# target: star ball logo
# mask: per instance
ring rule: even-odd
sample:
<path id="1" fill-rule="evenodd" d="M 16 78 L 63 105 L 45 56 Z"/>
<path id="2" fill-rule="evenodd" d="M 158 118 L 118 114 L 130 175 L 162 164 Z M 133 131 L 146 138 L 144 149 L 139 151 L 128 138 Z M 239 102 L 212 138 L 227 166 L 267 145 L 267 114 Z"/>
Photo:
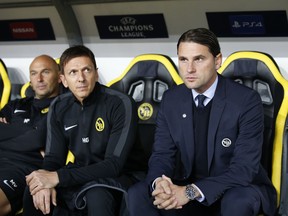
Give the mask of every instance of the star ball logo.
<path id="1" fill-rule="evenodd" d="M 151 104 L 147 103 L 144 103 L 140 105 L 138 109 L 138 115 L 141 120 L 146 120 L 150 119 L 153 113 L 153 108 Z"/>
<path id="2" fill-rule="evenodd" d="M 127 37 L 128 38 L 132 37 L 141 38 L 145 38 L 145 32 L 154 30 L 154 28 L 152 24 L 145 24 L 147 25 L 141 24 L 137 24 L 137 20 L 135 18 L 131 17 L 123 17 L 120 21 L 121 25 L 110 25 L 109 28 L 110 32 L 119 32 L 123 38 Z"/>
<path id="3" fill-rule="evenodd" d="M 104 130 L 105 126 L 104 120 L 103 119 L 99 117 L 96 121 L 95 126 L 96 130 L 100 132 Z"/>
<path id="4" fill-rule="evenodd" d="M 130 15 L 95 16 L 95 20 L 99 33 L 100 39 L 128 39 L 133 38 L 133 39 L 156 38 L 168 38 L 168 33 L 165 22 L 163 14 L 129 14 Z"/>

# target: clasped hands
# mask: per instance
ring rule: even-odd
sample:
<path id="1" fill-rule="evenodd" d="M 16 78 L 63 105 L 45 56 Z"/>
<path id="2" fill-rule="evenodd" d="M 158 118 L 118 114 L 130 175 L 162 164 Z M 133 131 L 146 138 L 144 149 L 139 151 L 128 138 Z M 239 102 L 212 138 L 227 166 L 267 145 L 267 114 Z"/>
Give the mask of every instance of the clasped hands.
<path id="1" fill-rule="evenodd" d="M 8 122 L 5 117 L 0 117 L 0 122 L 3 123 L 8 124 Z"/>
<path id="2" fill-rule="evenodd" d="M 35 208 L 41 210 L 43 214 L 49 214 L 50 212 L 50 206 L 51 202 L 55 207 L 57 205 L 56 200 L 56 192 L 55 187 L 59 182 L 59 180 L 57 172 L 52 172 L 44 170 L 38 170 L 34 171 L 30 174 L 26 176 L 26 182 L 29 188 L 31 194 L 33 198 L 33 201 Z"/>
<path id="3" fill-rule="evenodd" d="M 163 174 L 161 178 L 160 176 L 155 182 L 155 188 L 153 192 L 152 193 L 153 198 L 154 196 L 154 200 L 153 204 L 159 209 L 163 209 L 167 210 L 174 209 L 180 209 L 186 204 L 190 201 L 189 200 L 185 195 L 185 186 L 180 186 L 173 184 L 172 180 L 168 177 L 164 175 Z"/>

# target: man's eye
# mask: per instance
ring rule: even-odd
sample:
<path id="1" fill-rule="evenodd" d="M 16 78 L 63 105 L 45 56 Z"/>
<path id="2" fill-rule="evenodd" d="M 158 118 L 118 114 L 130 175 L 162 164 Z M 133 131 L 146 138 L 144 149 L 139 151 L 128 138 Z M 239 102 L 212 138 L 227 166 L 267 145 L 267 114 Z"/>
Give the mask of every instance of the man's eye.
<path id="1" fill-rule="evenodd" d="M 185 58 L 179 58 L 179 61 L 183 62 L 188 60 Z"/>
<path id="2" fill-rule="evenodd" d="M 76 74 L 76 71 L 73 70 L 69 72 L 69 76 L 70 75 L 72 76 Z"/>
<path id="3" fill-rule="evenodd" d="M 204 58 L 200 57 L 196 59 L 195 58 L 195 62 L 199 62 L 198 63 L 202 61 L 203 59 Z"/>
<path id="4" fill-rule="evenodd" d="M 86 68 L 85 67 L 84 72 L 88 73 L 92 70 L 90 68 Z"/>

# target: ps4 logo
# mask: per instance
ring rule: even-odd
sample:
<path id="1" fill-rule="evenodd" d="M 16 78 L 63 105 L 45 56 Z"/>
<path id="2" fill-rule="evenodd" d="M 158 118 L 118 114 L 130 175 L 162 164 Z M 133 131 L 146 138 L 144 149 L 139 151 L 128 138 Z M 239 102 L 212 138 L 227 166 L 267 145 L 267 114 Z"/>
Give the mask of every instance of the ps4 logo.
<path id="1" fill-rule="evenodd" d="M 237 22 L 239 21 L 234 21 L 234 23 L 232 25 L 233 28 L 258 28 L 256 27 L 262 28 L 264 27 L 263 23 L 260 21 L 254 21 L 248 22 L 250 21 L 245 21 Z"/>

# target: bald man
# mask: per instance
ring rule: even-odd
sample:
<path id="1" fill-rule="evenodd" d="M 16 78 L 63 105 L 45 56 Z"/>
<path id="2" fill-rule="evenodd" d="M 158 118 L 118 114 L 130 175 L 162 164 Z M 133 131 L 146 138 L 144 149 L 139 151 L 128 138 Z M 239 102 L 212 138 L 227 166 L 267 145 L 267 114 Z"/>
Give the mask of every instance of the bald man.
<path id="1" fill-rule="evenodd" d="M 0 198 L 0 216 L 7 215 L 13 215 L 22 208 L 22 199 L 26 184 L 25 177 L 32 171 L 41 167 L 46 138 L 46 119 L 49 106 L 52 100 L 58 95 L 60 90 L 59 85 L 61 81 L 59 67 L 53 58 L 47 55 L 42 55 L 35 58 L 31 63 L 29 68 L 30 74 L 30 83 L 35 93 L 35 97 L 28 97 L 11 101 L 0 110 Z"/>

